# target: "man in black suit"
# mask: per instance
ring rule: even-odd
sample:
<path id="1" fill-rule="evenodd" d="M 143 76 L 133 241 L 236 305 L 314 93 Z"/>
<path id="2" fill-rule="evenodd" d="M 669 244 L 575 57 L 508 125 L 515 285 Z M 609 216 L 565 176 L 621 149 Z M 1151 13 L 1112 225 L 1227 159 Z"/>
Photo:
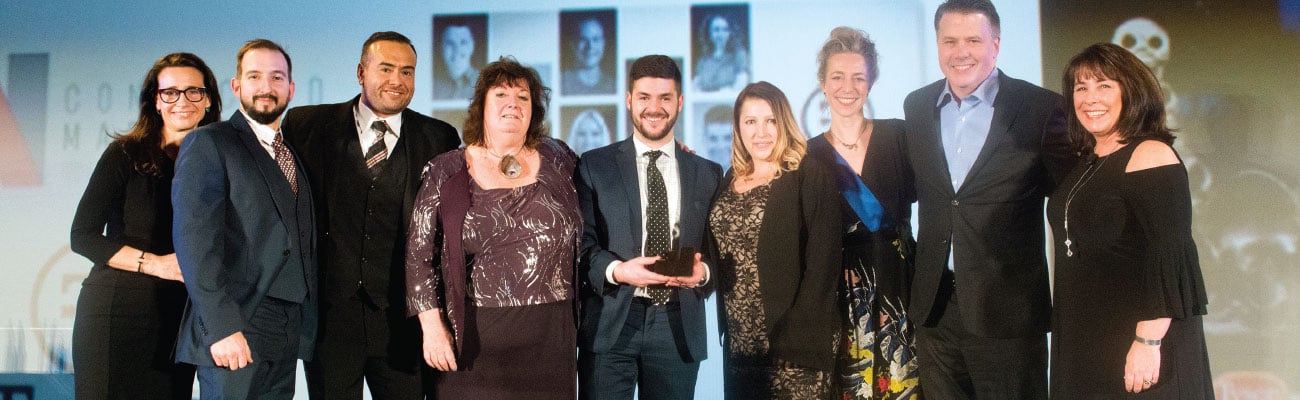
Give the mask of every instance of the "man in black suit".
<path id="1" fill-rule="evenodd" d="M 284 131 L 287 139 L 301 155 L 317 206 L 317 219 L 323 227 L 319 233 L 321 268 L 321 322 L 314 361 L 306 364 L 308 389 L 312 399 L 361 399 L 363 378 L 376 399 L 422 399 L 421 340 L 418 322 L 405 316 L 404 265 L 406 228 L 422 170 L 432 157 L 460 146 L 455 128 L 407 108 L 413 96 L 417 53 L 408 38 L 396 32 L 376 32 L 364 43 L 356 74 L 362 93 L 348 102 L 294 108 L 285 116 Z"/>
<path id="2" fill-rule="evenodd" d="M 1050 301 L 1044 237 L 1043 202 L 1073 160 L 1066 135 L 1061 98 L 1054 93 L 1002 73 L 994 67 L 1000 44 L 1000 22 L 994 6 L 988 0 L 951 0 L 941 4 L 935 14 L 939 63 L 945 78 L 908 94 L 905 104 L 908 150 L 915 176 L 919 208 L 918 250 L 909 313 L 924 324 L 918 329 L 917 350 L 921 386 L 928 397 L 948 399 L 975 398 L 1046 398 L 1046 333 L 1049 327 Z"/>
<path id="3" fill-rule="evenodd" d="M 631 138 L 585 153 L 579 162 L 577 187 L 584 220 L 580 273 L 583 314 L 579 330 L 579 398 L 584 399 L 631 399 L 638 385 L 642 398 L 669 399 L 692 399 L 700 362 L 707 357 L 704 301 L 710 291 L 707 266 L 695 252 L 690 276 L 671 277 L 652 272 L 651 265 L 674 244 L 702 251 L 708 246 L 707 219 L 721 176 L 720 166 L 677 147 L 673 128 L 683 103 L 681 70 L 671 58 L 655 54 L 636 60 L 630 67 L 626 102 L 635 132 Z"/>
<path id="4" fill-rule="evenodd" d="M 238 73 L 232 80 L 232 91 L 240 99 L 240 110 L 227 121 L 211 124 L 191 132 L 183 142 L 178 156 L 172 189 L 175 251 L 190 300 L 176 344 L 176 360 L 196 365 L 202 399 L 292 398 L 298 359 L 311 359 L 316 329 L 317 290 L 314 211 L 309 185 L 296 155 L 286 146 L 279 131 L 281 115 L 294 94 L 290 58 L 279 45 L 262 38 L 247 43 L 238 52 Z"/>

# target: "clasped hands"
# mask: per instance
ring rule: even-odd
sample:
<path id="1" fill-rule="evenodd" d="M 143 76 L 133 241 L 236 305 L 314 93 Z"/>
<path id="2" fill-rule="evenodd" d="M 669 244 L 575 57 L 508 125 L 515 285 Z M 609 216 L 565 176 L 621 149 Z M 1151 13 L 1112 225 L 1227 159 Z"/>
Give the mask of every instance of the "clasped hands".
<path id="1" fill-rule="evenodd" d="M 641 256 L 624 261 L 615 267 L 612 274 L 614 281 L 638 287 L 644 287 L 663 284 L 670 287 L 695 288 L 699 286 L 704 282 L 706 268 L 702 262 L 700 253 L 695 253 L 691 277 L 674 277 L 662 275 L 651 271 L 647 268 L 661 258 L 657 256 Z"/>

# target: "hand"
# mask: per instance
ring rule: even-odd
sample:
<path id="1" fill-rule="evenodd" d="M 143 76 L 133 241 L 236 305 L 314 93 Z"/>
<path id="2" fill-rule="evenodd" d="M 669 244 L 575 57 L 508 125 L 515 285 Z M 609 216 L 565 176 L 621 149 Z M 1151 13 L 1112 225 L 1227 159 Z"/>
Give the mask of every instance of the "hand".
<path id="1" fill-rule="evenodd" d="M 175 253 L 173 253 L 161 256 L 153 255 L 146 255 L 142 267 L 142 272 L 163 279 L 184 282 Z"/>
<path id="2" fill-rule="evenodd" d="M 418 316 L 423 333 L 422 348 L 424 359 L 429 366 L 441 371 L 456 371 L 457 367 L 453 345 L 453 337 L 443 319 L 442 309 L 431 309 L 419 313 Z"/>
<path id="3" fill-rule="evenodd" d="M 661 258 L 643 256 L 627 260 L 622 262 L 614 268 L 613 277 L 616 282 L 632 285 L 638 287 L 646 287 L 652 285 L 668 283 L 670 278 L 660 274 L 649 271 L 647 267 Z"/>
<path id="4" fill-rule="evenodd" d="M 1133 341 L 1126 359 L 1124 379 L 1126 390 L 1132 393 L 1139 393 L 1158 383 L 1161 359 L 1160 358 L 1160 347 L 1143 344 Z"/>
<path id="5" fill-rule="evenodd" d="M 688 153 L 692 154 L 696 154 L 696 152 L 692 149 L 688 147 L 685 143 L 678 140 L 677 143 L 678 147 L 682 150 Z"/>
<path id="6" fill-rule="evenodd" d="M 210 351 L 216 366 L 228 368 L 233 371 L 245 367 L 253 362 L 249 346 L 242 332 L 235 332 L 235 333 L 214 343 L 210 347 Z"/>
<path id="7" fill-rule="evenodd" d="M 698 287 L 703 281 L 705 277 L 705 270 L 706 268 L 702 262 L 702 258 L 700 253 L 695 253 L 692 275 L 689 277 L 674 277 L 665 285 L 692 289 Z"/>

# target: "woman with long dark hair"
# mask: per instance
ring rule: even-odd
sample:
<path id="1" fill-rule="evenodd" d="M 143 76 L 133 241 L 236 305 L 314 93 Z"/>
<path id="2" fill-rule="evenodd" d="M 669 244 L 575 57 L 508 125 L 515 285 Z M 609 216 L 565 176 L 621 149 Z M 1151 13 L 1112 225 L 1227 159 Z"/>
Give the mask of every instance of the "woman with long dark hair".
<path id="1" fill-rule="evenodd" d="M 175 161 L 182 139 L 195 128 L 219 120 L 221 104 L 214 75 L 201 58 L 189 53 L 172 53 L 157 60 L 145 76 L 139 96 L 139 115 L 132 129 L 115 136 L 97 164 L 76 211 L 71 230 L 71 249 L 95 263 L 83 283 L 77 305 L 73 336 L 76 399 L 191 399 L 195 366 L 173 363 L 172 352 L 187 296 L 173 249 L 171 187 Z"/>

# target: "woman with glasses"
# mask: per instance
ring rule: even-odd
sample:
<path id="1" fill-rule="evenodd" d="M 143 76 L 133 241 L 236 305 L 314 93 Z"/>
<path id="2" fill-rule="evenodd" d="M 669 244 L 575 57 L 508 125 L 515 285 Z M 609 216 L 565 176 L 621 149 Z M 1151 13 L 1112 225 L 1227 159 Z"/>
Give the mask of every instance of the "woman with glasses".
<path id="1" fill-rule="evenodd" d="M 157 60 L 147 74 L 141 87 L 139 115 L 132 129 L 114 136 L 95 168 L 76 211 L 71 230 L 71 249 L 95 263 L 83 283 L 77 305 L 73 336 L 76 399 L 191 399 L 195 370 L 191 365 L 173 363 L 171 355 L 187 295 L 173 250 L 171 192 L 174 163 L 182 139 L 196 127 L 219 120 L 221 104 L 214 75 L 201 58 L 188 53 L 172 53 Z"/>

